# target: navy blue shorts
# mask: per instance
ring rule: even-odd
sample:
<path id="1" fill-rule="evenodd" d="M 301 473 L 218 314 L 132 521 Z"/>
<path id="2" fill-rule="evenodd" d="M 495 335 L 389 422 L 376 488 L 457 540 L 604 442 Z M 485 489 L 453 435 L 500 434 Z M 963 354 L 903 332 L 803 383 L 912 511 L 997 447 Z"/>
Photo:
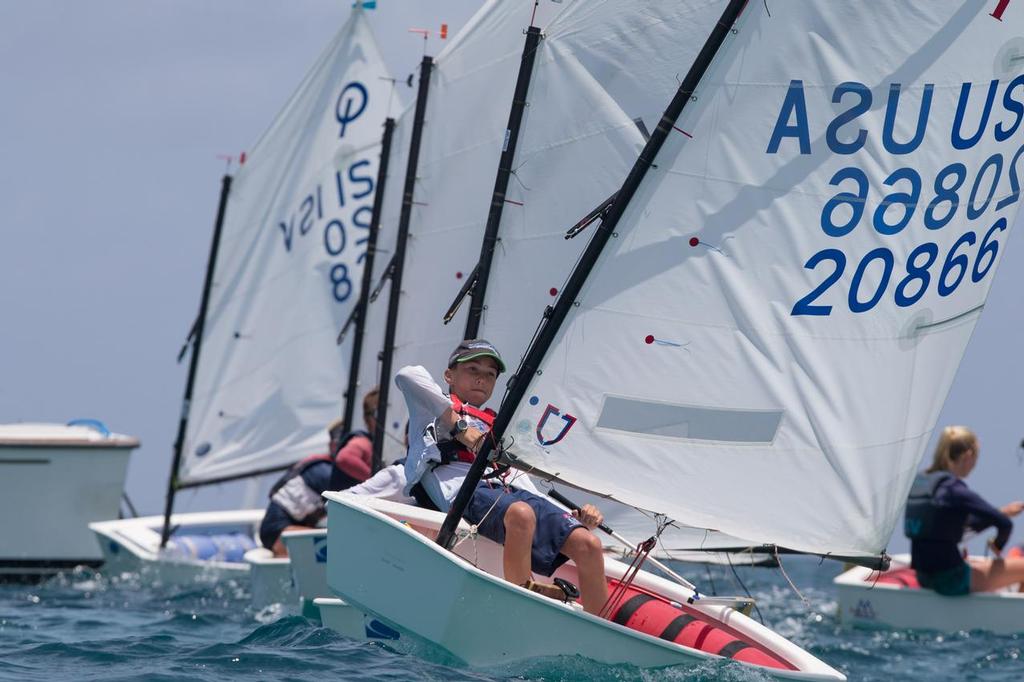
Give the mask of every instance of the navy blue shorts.
<path id="1" fill-rule="evenodd" d="M 962 596 L 970 593 L 971 579 L 972 572 L 969 564 L 963 562 L 955 567 L 934 573 L 925 572 L 920 570 L 916 572 L 919 584 L 923 587 L 930 589 L 944 596 Z"/>
<path id="2" fill-rule="evenodd" d="M 569 559 L 561 553 L 561 549 L 571 532 L 577 528 L 584 527 L 574 516 L 541 497 L 526 491 L 480 482 L 463 515 L 469 523 L 477 525 L 479 534 L 500 544 L 504 544 L 505 538 L 504 516 L 509 506 L 518 501 L 526 502 L 533 510 L 536 517 L 536 524 L 531 553 L 531 565 L 533 572 L 546 576 L 551 575 Z"/>
<path id="3" fill-rule="evenodd" d="M 278 539 L 285 528 L 295 523 L 285 509 L 275 502 L 271 501 L 268 506 L 260 526 L 259 534 L 262 545 L 267 549 L 271 549 Z"/>

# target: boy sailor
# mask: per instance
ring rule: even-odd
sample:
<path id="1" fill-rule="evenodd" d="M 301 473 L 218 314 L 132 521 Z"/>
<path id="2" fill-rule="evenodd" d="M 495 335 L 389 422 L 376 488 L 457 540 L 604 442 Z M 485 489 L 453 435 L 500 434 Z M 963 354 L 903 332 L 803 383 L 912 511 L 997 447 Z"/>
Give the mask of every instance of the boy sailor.
<path id="1" fill-rule="evenodd" d="M 395 381 L 406 401 L 410 418 L 408 455 L 406 461 L 407 494 L 415 495 L 420 503 L 446 512 L 463 482 L 473 458 L 490 429 L 495 412 L 481 408 L 490 398 L 499 374 L 506 368 L 495 347 L 483 339 L 463 341 L 451 354 L 444 377 L 450 391 L 446 395 L 422 366 L 407 366 L 398 371 Z M 602 543 L 591 531 L 604 520 L 599 511 L 589 504 L 571 515 L 542 497 L 525 474 L 515 474 L 506 481 L 489 477 L 479 484 L 462 516 L 487 538 L 504 545 L 503 564 L 505 580 L 557 599 L 565 596 L 560 586 L 532 581 L 532 571 L 548 577 L 569 558 L 578 568 L 582 604 L 585 610 L 596 615 L 607 601 Z"/>

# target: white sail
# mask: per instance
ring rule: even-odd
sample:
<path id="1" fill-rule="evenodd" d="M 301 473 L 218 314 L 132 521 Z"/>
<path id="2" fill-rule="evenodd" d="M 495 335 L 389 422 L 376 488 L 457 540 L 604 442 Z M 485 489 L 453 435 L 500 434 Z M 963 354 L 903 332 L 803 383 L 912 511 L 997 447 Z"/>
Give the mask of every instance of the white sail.
<path id="1" fill-rule="evenodd" d="M 504 0 L 493 0 L 480 9 L 434 62 L 430 80 L 404 265 L 403 288 L 398 311 L 392 373 L 407 364 L 422 364 L 440 379 L 449 353 L 462 338 L 466 311 L 445 327 L 441 318 L 477 260 L 524 38 L 522 31 L 528 20 L 521 3 Z M 397 232 L 414 110 L 410 107 L 399 120 L 404 139 L 393 159 L 382 228 Z M 391 388 L 386 429 L 387 433 L 402 436 L 408 412 L 400 393 Z M 386 461 L 405 454 L 393 438 L 384 443 Z"/>
<path id="2" fill-rule="evenodd" d="M 387 71 L 363 11 L 357 7 L 238 171 L 229 197 L 202 344 L 179 477 L 181 483 L 199 482 L 283 465 L 327 448 L 326 425 L 340 414 L 351 341 L 338 348 L 334 339 L 357 299 L 379 157 L 379 144 L 391 94 Z"/>
<path id="3" fill-rule="evenodd" d="M 465 309 L 447 326 L 441 319 L 477 260 L 524 42 L 523 32 L 529 22 L 531 8 L 515 0 L 492 0 L 483 6 L 435 60 L 430 80 L 405 261 L 392 368 L 396 370 L 407 364 L 423 364 L 439 379 L 449 353 L 462 338 L 465 321 Z M 398 121 L 381 219 L 382 234 L 397 234 L 408 157 L 414 107 L 410 106 Z M 383 460 L 390 461 L 405 455 L 401 443 L 408 414 L 400 394 L 390 391 Z M 388 291 L 386 287 L 372 313 L 382 341 Z M 367 359 L 376 368 L 377 346 L 367 345 Z M 552 13 L 550 8 L 542 8 L 541 16 Z"/>
<path id="4" fill-rule="evenodd" d="M 524 353 L 545 307 L 551 304 L 588 241 L 588 232 L 566 241 L 565 232 L 619 188 L 645 142 L 637 127 L 570 53 L 556 40 L 545 38 L 540 47 L 514 163 L 514 174 L 509 184 L 490 275 L 480 333 L 500 349 L 512 369 Z M 503 375 L 494 397 L 500 398 L 508 375 Z M 462 322 L 453 332 L 461 333 L 466 321 L 464 314 L 451 324 Z M 477 213 L 486 217 L 485 205 Z"/>
<path id="5" fill-rule="evenodd" d="M 802 0 L 784 3 L 751 3 L 722 47 L 627 209 L 511 422 L 515 452 L 525 464 L 680 522 L 808 552 L 873 555 L 883 550 L 902 508 L 909 485 L 984 301 L 1004 242 L 1017 214 L 1022 148 L 1014 138 L 1024 116 L 1024 63 L 1019 35 L 1024 9 L 997 3 Z M 726 3 L 686 3 L 697 23 L 712 26 Z M 617 2 L 622 26 L 644 14 L 647 2 Z M 677 38 L 667 31 L 662 42 L 646 49 L 678 51 Z M 629 32 L 605 23 L 600 34 L 628 38 Z M 629 73 L 640 87 L 646 82 L 642 64 Z M 694 60 L 678 60 L 680 79 Z"/>
<path id="6" fill-rule="evenodd" d="M 436 60 L 430 83 L 403 277 L 403 294 L 398 314 L 394 368 L 421 363 L 439 378 L 450 350 L 463 338 L 468 301 L 447 326 L 441 318 L 477 262 L 524 43 L 524 31 L 531 15 L 515 0 L 495 0 L 485 5 Z M 504 216 L 483 329 L 514 363 L 530 339 L 534 319 L 552 299 L 549 290 L 558 286 L 573 264 L 585 240 L 566 242 L 561 237 L 569 226 L 619 186 L 643 141 L 637 129 L 573 57 L 549 39 L 540 41 Z M 392 162 L 382 229 L 396 230 L 402 193 L 396 169 L 405 167 L 409 147 L 404 142 Z M 394 394 L 388 408 L 388 433 L 400 434 L 407 417 L 400 396 Z M 408 136 L 412 115 L 410 108 L 399 123 Z M 389 438 L 385 460 L 398 456 Z M 558 9 L 543 7 L 538 23 Z M 503 380 L 494 393 L 497 400 L 504 390 Z M 543 257 L 527 252 L 539 246 Z"/>

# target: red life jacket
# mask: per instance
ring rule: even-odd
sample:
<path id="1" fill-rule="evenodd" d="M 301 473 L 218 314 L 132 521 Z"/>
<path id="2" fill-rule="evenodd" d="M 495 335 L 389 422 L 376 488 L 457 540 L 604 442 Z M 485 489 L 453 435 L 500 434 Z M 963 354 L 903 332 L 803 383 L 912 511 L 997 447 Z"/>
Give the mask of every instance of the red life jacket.
<path id="1" fill-rule="evenodd" d="M 489 431 L 492 427 L 497 413 L 490 408 L 480 409 L 461 401 L 456 394 L 452 393 L 450 397 L 452 401 L 452 410 L 460 415 L 473 417 L 485 423 Z M 471 463 L 475 460 L 476 455 L 459 441 L 454 439 L 437 443 L 446 464 L 456 461 Z"/>

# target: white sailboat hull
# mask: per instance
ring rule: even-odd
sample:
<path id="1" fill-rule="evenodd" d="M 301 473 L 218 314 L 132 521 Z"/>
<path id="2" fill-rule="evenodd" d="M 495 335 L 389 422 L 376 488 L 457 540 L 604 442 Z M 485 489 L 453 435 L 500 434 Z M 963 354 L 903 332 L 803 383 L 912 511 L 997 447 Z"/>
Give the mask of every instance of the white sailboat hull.
<path id="1" fill-rule="evenodd" d="M 257 532 L 265 510 L 263 509 L 175 514 L 171 515 L 172 544 L 162 551 L 160 545 L 163 516 L 154 516 L 89 523 L 105 559 L 105 571 L 112 573 L 128 572 L 145 574 L 166 583 L 185 584 L 196 582 L 217 582 L 229 579 L 248 579 L 251 566 L 243 560 L 244 552 L 258 546 Z M 224 551 L 206 559 L 200 555 L 190 556 L 184 550 L 195 543 L 192 538 L 202 541 L 206 538 L 222 537 L 229 534 L 236 536 L 236 546 L 230 548 L 231 559 L 224 559 Z"/>
<path id="2" fill-rule="evenodd" d="M 345 636 L 355 639 L 361 639 L 365 638 L 364 613 L 340 599 L 327 597 L 319 597 L 314 599 L 314 605 L 320 615 L 323 625 Z"/>
<path id="3" fill-rule="evenodd" d="M 327 557 L 327 530 L 318 528 L 300 531 L 285 531 L 281 537 L 287 549 L 291 566 L 291 572 L 302 615 L 312 619 L 321 619 L 321 615 L 315 601 L 318 597 L 329 597 L 333 594 L 328 586 L 326 573 Z"/>
<path id="4" fill-rule="evenodd" d="M 398 504 L 327 492 L 330 544 L 346 544 L 345 556 L 328 556 L 328 582 L 333 591 L 346 601 L 403 633 L 410 633 L 444 649 L 468 665 L 482 666 L 547 656 L 578 655 L 608 664 L 631 664 L 647 668 L 701 663 L 719 657 L 623 627 L 509 584 L 500 577 L 500 547 L 482 538 L 461 543 L 459 554 L 479 557 L 478 567 L 438 547 L 432 540 L 444 515 Z M 774 633 L 730 608 L 700 605 L 692 609 L 785 660 L 794 670 L 760 669 L 774 677 L 796 679 L 844 679 L 843 675 Z M 634 585 L 683 603 L 690 594 L 673 584 L 642 571 Z M 627 566 L 606 559 L 606 572 L 612 580 L 622 576 Z M 575 568 L 568 563 L 555 574 L 577 582 Z"/>
<path id="5" fill-rule="evenodd" d="M 877 581 L 878 573 L 863 567 L 854 567 L 838 576 L 833 581 L 838 593 L 839 617 L 842 623 L 855 627 L 929 630 L 947 632 L 982 630 L 1000 634 L 1024 633 L 1024 593 L 1006 591 L 978 593 L 954 597 L 940 595 L 931 590 L 903 584 L 898 580 L 890 581 L 897 571 L 904 575 L 910 559 L 906 554 L 894 557 L 893 566 L 886 578 Z"/>
<path id="6" fill-rule="evenodd" d="M 349 638 L 371 641 L 388 641 L 394 646 L 401 638 L 400 633 L 387 625 L 340 599 L 325 597 L 319 597 L 314 600 L 314 605 L 321 617 L 323 625 Z M 403 649 L 407 647 L 398 647 Z"/>
<path id="7" fill-rule="evenodd" d="M 262 609 L 275 604 L 282 604 L 288 609 L 292 609 L 296 603 L 297 595 L 291 571 L 291 563 L 288 557 L 274 557 L 270 550 L 261 547 L 245 552 L 244 559 L 250 568 L 250 589 L 253 608 Z"/>

